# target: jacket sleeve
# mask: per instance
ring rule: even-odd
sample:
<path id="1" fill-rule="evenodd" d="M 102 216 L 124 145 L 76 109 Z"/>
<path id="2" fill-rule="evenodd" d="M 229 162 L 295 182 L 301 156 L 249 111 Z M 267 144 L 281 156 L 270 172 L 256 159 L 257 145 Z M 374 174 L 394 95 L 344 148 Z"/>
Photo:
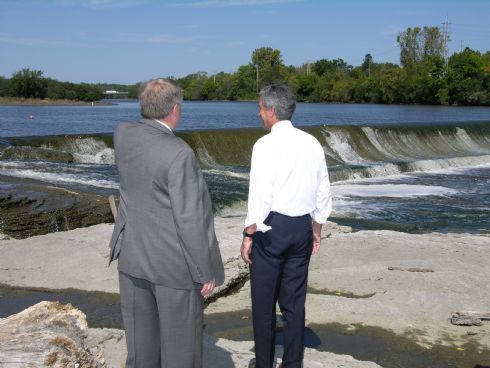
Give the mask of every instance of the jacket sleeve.
<path id="1" fill-rule="evenodd" d="M 211 260 L 207 225 L 205 220 L 204 211 L 213 211 L 204 201 L 204 191 L 206 188 L 202 174 L 196 162 L 195 156 L 193 152 L 190 148 L 186 147 L 178 153 L 169 171 L 168 184 L 169 182 L 169 194 L 175 226 L 185 258 L 194 281 L 203 284 L 213 279 L 214 277 Z"/>

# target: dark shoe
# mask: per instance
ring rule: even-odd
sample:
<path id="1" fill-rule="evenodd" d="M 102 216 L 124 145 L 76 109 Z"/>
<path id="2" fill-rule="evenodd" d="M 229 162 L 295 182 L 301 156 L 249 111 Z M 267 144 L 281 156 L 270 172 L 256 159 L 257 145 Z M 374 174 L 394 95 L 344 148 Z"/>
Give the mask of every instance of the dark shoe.
<path id="1" fill-rule="evenodd" d="M 255 358 L 252 358 L 249 363 L 248 368 L 255 368 L 256 364 L 256 362 Z M 283 367 L 282 363 L 280 363 L 277 367 L 277 368 L 281 368 Z"/>

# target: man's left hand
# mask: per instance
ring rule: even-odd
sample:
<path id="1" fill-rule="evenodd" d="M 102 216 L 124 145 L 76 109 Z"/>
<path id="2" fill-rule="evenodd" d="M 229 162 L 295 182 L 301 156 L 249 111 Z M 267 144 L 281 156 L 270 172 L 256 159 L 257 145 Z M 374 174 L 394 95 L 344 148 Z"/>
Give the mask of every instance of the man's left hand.
<path id="1" fill-rule="evenodd" d="M 201 294 L 204 298 L 205 297 L 211 294 L 215 287 L 215 279 L 214 279 L 204 284 L 201 289 Z"/>

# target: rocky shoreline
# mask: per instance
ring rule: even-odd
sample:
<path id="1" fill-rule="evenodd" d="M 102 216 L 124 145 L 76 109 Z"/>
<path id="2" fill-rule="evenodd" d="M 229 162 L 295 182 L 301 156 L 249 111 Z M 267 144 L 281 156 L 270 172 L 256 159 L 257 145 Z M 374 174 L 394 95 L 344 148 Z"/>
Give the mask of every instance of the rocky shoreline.
<path id="1" fill-rule="evenodd" d="M 50 185 L 34 180 L 0 175 L 0 234 L 18 239 L 60 231 L 72 230 L 81 227 L 85 227 L 103 223 L 113 222 L 113 217 L 106 197 L 100 194 L 87 192 Z"/>
<path id="2" fill-rule="evenodd" d="M 488 256 L 490 237 L 461 234 L 433 234 L 417 235 L 388 231 L 370 231 L 352 232 L 347 228 L 329 224 L 322 233 L 323 241 L 320 254 L 312 258 L 307 303 L 307 325 L 317 338 L 317 348 L 306 348 L 305 367 L 376 367 L 375 362 L 384 367 L 417 367 L 421 366 L 470 368 L 490 365 L 490 322 L 485 322 L 480 326 L 454 326 L 449 321 L 452 312 L 468 310 L 489 311 L 488 295 L 490 295 Z M 118 293 L 116 265 L 107 268 L 107 245 L 113 224 L 100 224 L 90 227 L 32 237 L 20 240 L 13 239 L 0 241 L 0 283 L 13 286 L 58 289 L 70 288 Z M 248 271 L 238 256 L 243 219 L 235 217 L 224 218 L 216 217 L 216 229 L 226 267 L 227 284 L 216 290 L 205 311 L 209 325 L 206 331 L 212 335 L 206 337 L 206 366 L 221 367 L 215 364 L 219 359 L 223 361 L 222 367 L 245 367 L 252 356 L 251 348 L 249 311 L 250 305 Z M 88 344 L 94 351 L 103 352 L 109 367 L 120 367 L 124 358 L 124 342 L 122 330 L 89 328 Z M 341 339 L 347 340 L 343 346 L 336 344 Z M 348 346 L 363 345 L 358 351 Z M 393 365 L 392 354 L 400 365 Z M 337 337 L 330 339 L 334 331 Z"/>

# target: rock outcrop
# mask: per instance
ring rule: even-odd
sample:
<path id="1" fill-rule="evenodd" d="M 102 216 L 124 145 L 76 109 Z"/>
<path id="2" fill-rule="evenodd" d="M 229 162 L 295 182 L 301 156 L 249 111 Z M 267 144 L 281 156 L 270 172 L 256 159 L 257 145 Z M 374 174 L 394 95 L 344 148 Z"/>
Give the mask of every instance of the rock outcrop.
<path id="1" fill-rule="evenodd" d="M 14 178 L 0 175 L 0 184 L 2 188 L 0 195 L 0 232 L 14 238 L 20 239 L 60 231 L 64 231 L 106 222 L 113 222 L 113 217 L 106 197 L 95 194 L 75 191 L 55 186 L 47 186 L 35 180 Z"/>

